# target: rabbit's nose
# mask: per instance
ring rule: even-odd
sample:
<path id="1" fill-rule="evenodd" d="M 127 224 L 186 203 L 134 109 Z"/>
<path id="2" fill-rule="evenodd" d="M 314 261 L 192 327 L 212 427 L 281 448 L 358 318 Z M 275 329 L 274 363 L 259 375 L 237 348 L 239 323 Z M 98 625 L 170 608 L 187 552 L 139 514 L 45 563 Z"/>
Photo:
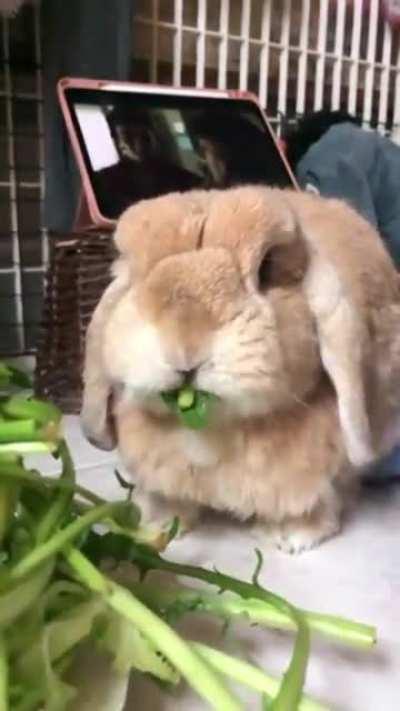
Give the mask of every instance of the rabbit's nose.
<path id="1" fill-rule="evenodd" d="M 182 378 L 183 384 L 188 384 L 186 385 L 192 384 L 197 372 L 197 368 L 192 368 L 190 369 L 178 370 L 178 375 Z"/>

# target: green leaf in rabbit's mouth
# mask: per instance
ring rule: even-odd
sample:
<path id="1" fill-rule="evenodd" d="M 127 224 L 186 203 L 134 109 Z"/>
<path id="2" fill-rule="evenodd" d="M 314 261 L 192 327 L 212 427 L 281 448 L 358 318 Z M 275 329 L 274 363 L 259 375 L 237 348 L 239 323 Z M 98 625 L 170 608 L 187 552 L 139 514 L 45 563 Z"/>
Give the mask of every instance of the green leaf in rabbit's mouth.
<path id="1" fill-rule="evenodd" d="M 175 413 L 182 424 L 186 427 L 192 429 L 204 429 L 209 423 L 212 407 L 217 397 L 210 393 L 202 391 L 198 391 L 190 387 L 186 386 L 174 391 L 160 393 L 162 398 L 171 411 Z"/>

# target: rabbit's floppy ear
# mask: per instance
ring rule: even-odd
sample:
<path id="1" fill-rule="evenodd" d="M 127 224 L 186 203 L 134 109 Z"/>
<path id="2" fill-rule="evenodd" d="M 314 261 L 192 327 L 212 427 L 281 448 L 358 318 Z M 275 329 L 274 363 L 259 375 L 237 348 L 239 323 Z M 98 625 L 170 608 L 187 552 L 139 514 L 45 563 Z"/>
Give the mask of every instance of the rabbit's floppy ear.
<path id="1" fill-rule="evenodd" d="M 306 280 L 306 290 L 309 302 L 316 324 L 322 363 L 332 382 L 337 394 L 339 418 L 349 459 L 356 466 L 366 465 L 375 459 L 366 400 L 368 333 L 365 325 L 357 310 L 342 291 L 339 279 L 333 268 L 326 263 L 315 260 L 311 267 Z"/>
<path id="2" fill-rule="evenodd" d="M 114 307 L 121 296 L 126 290 L 129 284 L 129 276 L 127 266 L 120 260 L 115 263 L 113 270 L 114 279 L 106 289 L 94 311 L 86 335 L 86 341 L 83 380 L 83 399 L 81 413 L 81 422 L 83 431 L 86 437 L 92 444 L 101 449 L 108 450 L 113 449 L 116 443 L 111 409 L 112 405 L 112 391 L 111 384 L 107 376 L 103 360 L 103 338 L 105 325 Z"/>
<path id="3" fill-rule="evenodd" d="M 369 397 L 368 387 L 372 388 L 374 363 L 371 323 L 371 314 L 374 309 L 382 309 L 393 300 L 397 287 L 396 272 L 377 234 L 364 219 L 343 203 L 298 193 L 290 198 L 309 251 L 309 268 L 304 282 L 307 299 L 315 320 L 322 363 L 336 391 L 340 423 L 349 460 L 356 466 L 364 466 L 376 459 L 375 445 L 373 439 L 368 409 Z"/>

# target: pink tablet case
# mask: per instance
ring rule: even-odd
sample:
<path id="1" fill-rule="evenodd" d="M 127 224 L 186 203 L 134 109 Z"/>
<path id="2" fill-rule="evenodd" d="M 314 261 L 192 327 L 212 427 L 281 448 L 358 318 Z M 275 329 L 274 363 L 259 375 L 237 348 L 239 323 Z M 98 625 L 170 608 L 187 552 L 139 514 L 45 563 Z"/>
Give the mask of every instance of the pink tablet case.
<path id="1" fill-rule="evenodd" d="M 58 84 L 58 96 L 72 148 L 76 159 L 82 182 L 82 191 L 80 203 L 75 223 L 75 230 L 80 231 L 94 229 L 112 230 L 115 226 L 115 221 L 109 219 L 102 215 L 99 209 L 89 174 L 87 170 L 69 108 L 65 95 L 65 91 L 70 88 L 93 89 L 117 89 L 122 92 L 125 87 L 127 92 L 153 92 L 159 94 L 167 94 L 177 96 L 200 96 L 212 98 L 246 99 L 255 102 L 260 109 L 258 99 L 251 92 L 233 91 L 223 91 L 211 89 L 176 88 L 147 84 L 140 84 L 121 82 L 111 82 L 107 80 L 96 80 L 77 78 L 62 78 Z M 280 143 L 272 130 L 267 118 L 262 110 L 261 113 L 263 117 L 295 188 L 297 186 L 296 181 L 284 154 Z"/>

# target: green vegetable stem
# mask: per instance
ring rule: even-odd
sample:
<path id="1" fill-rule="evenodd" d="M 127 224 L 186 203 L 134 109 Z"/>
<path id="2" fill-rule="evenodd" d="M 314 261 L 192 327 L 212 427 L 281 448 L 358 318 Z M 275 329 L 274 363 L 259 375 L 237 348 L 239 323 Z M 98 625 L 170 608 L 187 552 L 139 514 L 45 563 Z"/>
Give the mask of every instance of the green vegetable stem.
<path id="1" fill-rule="evenodd" d="M 297 629 L 292 618 L 265 601 L 258 599 L 245 599 L 231 592 L 217 593 L 181 586 L 156 586 L 143 581 L 139 584 L 131 584 L 130 589 L 144 602 L 159 613 L 172 619 L 184 613 L 198 612 L 211 614 L 220 618 L 225 621 L 243 618 L 251 623 L 276 629 L 291 631 Z M 376 642 L 376 631 L 373 626 L 359 623 L 343 618 L 326 614 L 319 614 L 308 610 L 300 609 L 302 615 L 306 621 L 311 631 L 339 643 L 362 649 L 370 649 Z"/>
<path id="2" fill-rule="evenodd" d="M 8 711 L 10 707 L 9 706 L 9 691 L 8 687 L 9 681 L 9 664 L 7 648 L 4 637 L 0 632 L 0 711 Z"/>
<path id="3" fill-rule="evenodd" d="M 218 711 L 242 711 L 242 708 L 215 673 L 202 661 L 201 657 L 170 628 L 166 623 L 147 608 L 124 588 L 104 578 L 102 574 L 76 549 L 72 549 L 65 554 L 67 560 L 79 579 L 94 592 L 101 595 L 110 607 L 135 625 L 171 662 L 183 675 L 194 689 Z"/>
<path id="4" fill-rule="evenodd" d="M 270 711 L 327 711 L 326 707 L 303 693 L 310 650 L 310 632 L 316 632 L 339 642 L 362 648 L 372 647 L 377 638 L 374 627 L 301 609 L 259 584 L 262 555 L 257 551 L 257 566 L 250 583 L 217 571 L 171 561 L 157 551 L 165 547 L 178 527 L 175 520 L 169 531 L 153 530 L 141 524 L 140 511 L 132 498 L 132 487 L 119 478 L 128 493 L 128 500 L 108 502 L 77 483 L 73 459 L 62 434 L 60 411 L 54 405 L 40 401 L 27 394 L 14 394 L 18 388 L 30 389 L 30 379 L 14 367 L 0 363 L 0 711 L 67 711 L 76 692 L 65 676 L 83 642 L 106 651 L 119 676 L 133 670 L 148 674 L 164 684 L 176 685 L 182 677 L 212 708 L 221 711 L 242 711 L 244 707 L 227 685 L 229 678 L 256 691 Z M 286 672 L 280 680 L 257 667 L 204 644 L 184 639 L 173 627 L 180 616 L 202 612 L 229 622 L 241 617 L 252 623 L 295 632 L 294 649 Z M 175 392 L 161 394 L 165 403 L 183 426 L 198 429 L 208 426 L 216 397 L 186 386 Z M 61 472 L 57 478 L 41 476 L 41 472 L 27 469 L 23 456 L 40 452 L 50 453 L 59 461 Z M 171 587 L 151 581 L 151 570 L 207 584 L 197 589 L 177 583 Z M 124 584 L 116 581 L 119 562 L 128 565 L 129 577 Z"/>
<path id="5" fill-rule="evenodd" d="M 210 393 L 202 391 L 197 391 L 190 387 L 186 386 L 176 391 L 162 393 L 162 398 L 171 411 L 175 414 L 182 425 L 188 428 L 200 430 L 208 426 L 212 412 L 213 406 L 217 398 Z"/>

